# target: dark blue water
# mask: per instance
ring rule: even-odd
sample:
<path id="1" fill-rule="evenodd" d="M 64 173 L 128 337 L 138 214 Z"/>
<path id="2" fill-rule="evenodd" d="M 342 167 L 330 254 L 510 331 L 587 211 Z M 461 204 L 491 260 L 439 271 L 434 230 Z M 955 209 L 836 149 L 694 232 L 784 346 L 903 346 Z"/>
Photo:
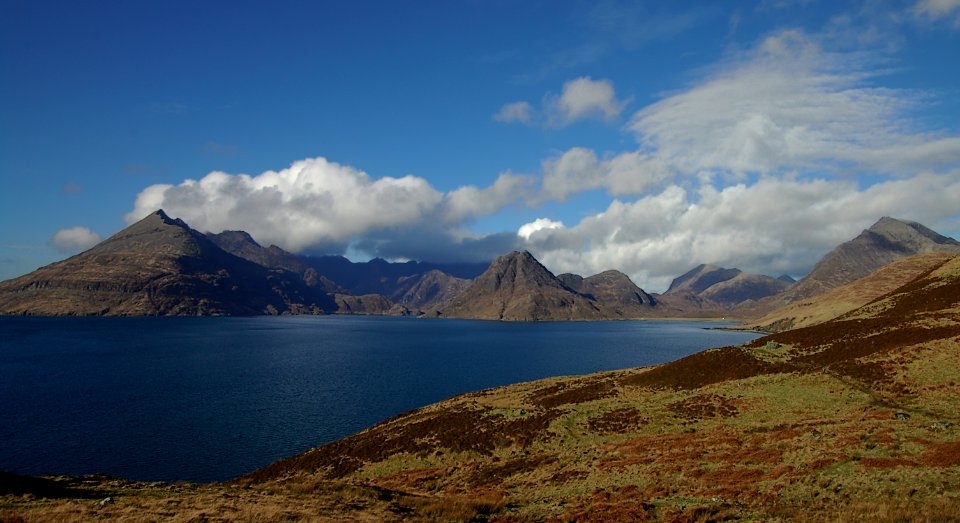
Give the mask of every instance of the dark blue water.
<path id="1" fill-rule="evenodd" d="M 215 481 L 242 475 L 275 460 L 358 431 L 392 415 L 461 393 L 514 382 L 653 364 L 673 360 L 708 347 L 737 344 L 755 337 L 751 334 L 703 329 L 720 324 L 677 321 L 526 323 L 329 316 L 320 317 L 187 318 L 0 318 L 0 470 L 29 474 L 81 474 L 98 472 L 129 479 Z"/>

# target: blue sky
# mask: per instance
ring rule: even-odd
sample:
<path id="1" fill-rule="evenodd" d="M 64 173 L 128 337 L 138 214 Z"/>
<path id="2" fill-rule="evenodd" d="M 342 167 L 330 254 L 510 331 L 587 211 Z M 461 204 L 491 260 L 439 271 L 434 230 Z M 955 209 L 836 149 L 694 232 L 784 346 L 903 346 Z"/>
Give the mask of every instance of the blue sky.
<path id="1" fill-rule="evenodd" d="M 309 254 L 346 253 L 354 258 L 479 260 L 517 248 L 527 248 L 555 272 L 595 273 L 612 267 L 626 272 L 649 291 L 660 291 L 677 275 L 702 262 L 767 273 L 802 275 L 822 253 L 886 215 L 919 221 L 947 235 L 960 233 L 960 0 L 689 2 L 430 1 L 426 2 L 63 2 L 2 0 L 0 25 L 0 221 L 0 279 L 13 277 L 87 248 L 159 206 L 201 230 L 245 229 L 261 242 Z"/>

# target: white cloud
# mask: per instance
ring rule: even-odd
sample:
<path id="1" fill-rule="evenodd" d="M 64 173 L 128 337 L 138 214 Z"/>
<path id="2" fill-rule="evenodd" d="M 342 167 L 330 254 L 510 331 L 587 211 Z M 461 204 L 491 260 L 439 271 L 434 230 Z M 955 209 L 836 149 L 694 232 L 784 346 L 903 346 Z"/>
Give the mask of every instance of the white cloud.
<path id="1" fill-rule="evenodd" d="M 858 67 L 858 55 L 837 55 L 822 51 L 813 38 L 798 31 L 783 31 L 764 40 L 746 59 L 722 69 L 701 83 L 636 112 L 629 126 L 641 144 L 679 173 L 693 173 L 705 170 L 741 176 L 745 173 L 779 173 L 795 169 L 833 172 L 868 171 L 905 175 L 960 162 L 960 139 L 917 130 L 918 125 L 907 116 L 922 101 L 922 94 L 906 90 L 875 87 L 869 83 L 873 78 Z"/>
<path id="2" fill-rule="evenodd" d="M 161 184 L 150 186 L 139 193 L 132 211 L 124 217 L 129 224 L 160 208 L 201 231 L 245 230 L 263 245 L 274 244 L 294 252 L 342 253 L 349 244 L 364 244 L 369 254 L 412 258 L 429 254 L 432 260 L 461 259 L 457 254 L 468 252 L 491 257 L 503 253 L 486 251 L 505 241 L 481 241 L 460 229 L 464 223 L 490 214 L 529 197 L 534 181 L 531 177 L 504 172 L 488 187 L 464 186 L 445 194 L 432 187 L 426 180 L 414 176 L 373 178 L 359 170 L 318 157 L 299 161 L 280 171 L 267 171 L 255 176 L 213 172 L 198 180 L 186 180 L 177 185 Z M 462 253 L 442 253 L 444 248 Z M 410 250 L 402 253 L 405 244 Z"/>
<path id="3" fill-rule="evenodd" d="M 300 161 L 283 170 L 251 176 L 217 172 L 175 185 L 154 185 L 140 192 L 128 222 L 161 207 L 201 230 L 245 229 L 262 243 L 274 243 L 291 251 L 342 252 L 347 245 L 367 253 L 397 258 L 480 260 L 520 246 L 529 249 L 556 272 L 576 272 L 587 275 L 613 268 L 623 270 L 650 291 L 664 290 L 671 278 L 700 263 L 715 263 L 768 274 L 802 275 L 827 250 L 848 239 L 883 215 L 916 220 L 934 228 L 957 223 L 956 201 L 960 201 L 960 136 L 926 128 L 911 116 L 936 94 L 880 86 L 881 76 L 869 73 L 870 53 L 830 53 L 820 46 L 824 38 L 787 30 L 765 38 L 756 47 L 718 65 L 705 78 L 635 113 L 627 128 L 640 143 L 636 150 L 613 153 L 574 146 L 543 161 L 539 177 L 504 172 L 488 187 L 468 185 L 443 193 L 418 176 L 374 178 L 356 169 L 319 158 Z M 561 126 L 585 118 L 616 119 L 627 103 L 617 99 L 611 82 L 583 77 L 566 83 L 560 95 L 547 95 L 539 111 L 521 101 L 502 107 L 498 120 Z M 533 207 L 595 189 L 616 197 L 605 210 L 571 226 L 543 217 L 507 232 L 485 236 L 469 232 L 469 223 L 518 203 Z"/>
<path id="4" fill-rule="evenodd" d="M 526 247 L 554 272 L 576 272 L 586 276 L 612 268 L 627 272 L 635 282 L 650 291 L 663 291 L 673 278 L 700 263 L 711 263 L 774 275 L 785 273 L 801 275 L 826 251 L 853 237 L 880 217 L 886 215 L 918 221 L 934 227 L 947 222 L 956 214 L 956 202 L 960 200 L 960 169 L 945 174 L 924 173 L 912 178 L 881 182 L 863 190 L 854 183 L 847 181 L 781 179 L 765 176 L 752 185 L 740 184 L 718 189 L 708 185 L 693 193 L 678 186 L 671 186 L 659 193 L 631 202 L 613 201 L 604 212 L 587 218 L 572 227 L 541 230 L 526 237 Z"/>
<path id="5" fill-rule="evenodd" d="M 565 227 L 561 221 L 556 221 L 545 218 L 538 218 L 532 222 L 522 225 L 517 231 L 516 235 L 528 241 L 532 235 L 537 232 L 543 230 L 560 229 Z"/>
<path id="6" fill-rule="evenodd" d="M 612 83 L 608 80 L 593 80 L 589 77 L 580 77 L 564 83 L 561 95 L 548 95 L 544 103 L 548 119 L 548 124 L 557 127 L 564 127 L 578 120 L 589 118 L 599 118 L 609 121 L 616 119 L 622 112 L 626 106 L 626 102 L 617 100 Z"/>
<path id="7" fill-rule="evenodd" d="M 73 227 L 61 229 L 54 234 L 50 241 L 50 245 L 62 252 L 67 253 L 73 253 L 89 249 L 101 241 L 100 235 L 85 227 L 77 226 Z"/>
<path id="8" fill-rule="evenodd" d="M 534 115 L 534 110 L 530 103 L 522 100 L 517 102 L 509 103 L 502 106 L 500 110 L 493 116 L 493 119 L 500 122 L 508 123 L 517 122 L 525 124 L 532 123 Z"/>
<path id="9" fill-rule="evenodd" d="M 591 150 L 579 147 L 574 147 L 559 156 L 545 160 L 542 164 L 542 190 L 541 199 L 546 200 L 564 200 L 567 195 L 600 187 L 603 183 L 603 172 L 599 161 L 595 153 Z"/>
<path id="10" fill-rule="evenodd" d="M 444 197 L 424 179 L 415 176 L 372 178 L 362 171 L 319 158 L 299 161 L 280 171 L 267 171 L 255 176 L 213 172 L 198 180 L 187 180 L 177 185 L 164 184 L 147 187 L 137 197 L 134 209 L 125 218 L 128 224 L 159 208 L 201 230 L 217 232 L 227 229 L 243 229 L 262 242 L 273 243 L 295 252 L 317 245 L 342 245 L 370 231 L 418 225 L 436 211 Z"/>
<path id="11" fill-rule="evenodd" d="M 656 158 L 640 152 L 626 152 L 603 160 L 599 159 L 594 151 L 580 147 L 573 147 L 559 156 L 547 159 L 542 164 L 542 189 L 536 201 L 564 200 L 568 195 L 603 187 L 608 193 L 616 195 L 641 194 L 652 186 L 668 178 L 671 174 Z"/>
<path id="12" fill-rule="evenodd" d="M 542 108 L 538 111 L 528 102 L 520 101 L 506 104 L 493 116 L 494 120 L 507 123 L 518 122 L 528 125 L 539 123 L 546 127 L 561 128 L 583 119 L 599 119 L 610 122 L 618 118 L 625 108 L 628 101 L 617 100 L 613 84 L 608 80 L 593 80 L 589 77 L 580 77 L 564 83 L 561 94 L 547 93 L 543 98 Z"/>
<path id="13" fill-rule="evenodd" d="M 505 172 L 500 174 L 493 184 L 487 188 L 481 189 L 474 186 L 463 186 L 448 193 L 445 198 L 445 218 L 448 223 L 461 223 L 469 219 L 474 219 L 492 214 L 511 204 L 527 200 L 530 195 L 534 181 L 531 176 L 517 175 L 509 172 Z"/>

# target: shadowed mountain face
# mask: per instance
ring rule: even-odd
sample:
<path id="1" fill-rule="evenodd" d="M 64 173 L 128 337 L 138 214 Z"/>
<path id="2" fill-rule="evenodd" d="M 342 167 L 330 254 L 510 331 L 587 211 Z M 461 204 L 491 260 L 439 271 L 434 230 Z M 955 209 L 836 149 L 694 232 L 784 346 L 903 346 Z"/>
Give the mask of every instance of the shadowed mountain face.
<path id="1" fill-rule="evenodd" d="M 269 248 L 261 247 L 248 233 L 241 231 L 226 231 L 217 234 L 207 233 L 208 237 L 226 251 L 265 267 L 282 269 L 300 274 L 307 286 L 318 286 L 328 293 L 336 294 L 340 313 L 379 314 L 391 311 L 394 303 L 409 309 L 425 311 L 435 309 L 449 301 L 467 286 L 470 280 L 453 276 L 434 267 L 441 267 L 454 272 L 476 276 L 483 270 L 478 264 L 462 264 L 438 265 L 421 262 L 389 263 L 379 258 L 365 263 L 354 263 L 340 256 L 306 257 L 292 254 L 272 244 Z M 340 285 L 340 281 L 332 279 L 331 275 L 342 279 L 349 288 Z M 351 294 L 358 297 L 363 296 L 363 300 L 348 298 Z"/>
<path id="2" fill-rule="evenodd" d="M 24 276 L 0 284 L 0 312 L 8 314 L 59 315 L 238 315 L 293 313 L 321 313 L 334 310 L 333 301 L 324 293 L 307 287 L 294 275 L 286 271 L 270 270 L 228 253 L 180 220 L 171 219 L 161 210 L 128 227 L 87 251 Z"/>
<path id="3" fill-rule="evenodd" d="M 681 309 L 687 308 L 704 309 L 729 309 L 748 302 L 754 302 L 782 292 L 792 284 L 784 279 L 745 273 L 737 269 L 728 269 L 706 264 L 702 264 L 674 280 L 662 298 L 664 302 Z"/>
<path id="4" fill-rule="evenodd" d="M 625 315 L 649 313 L 650 309 L 656 305 L 656 300 L 633 282 L 626 274 L 615 270 L 610 270 L 585 278 L 569 273 L 557 276 L 559 280 L 569 288 L 607 306 L 620 310 Z"/>
<path id="5" fill-rule="evenodd" d="M 340 285 L 352 294 L 380 294 L 396 299 L 408 289 L 410 284 L 410 277 L 418 277 L 435 269 L 459 279 L 471 279 L 482 273 L 487 267 L 487 263 L 440 264 L 414 261 L 394 263 L 378 258 L 365 262 L 355 263 L 341 256 L 333 256 L 305 257 L 301 258 L 319 273 Z"/>
<path id="6" fill-rule="evenodd" d="M 592 300 L 575 292 L 566 286 L 529 253 L 524 251 L 511 253 L 498 258 L 442 311 L 443 316 L 517 321 L 548 320 L 599 319 L 605 317 L 599 306 Z"/>
<path id="7" fill-rule="evenodd" d="M 899 259 L 926 252 L 937 252 L 960 253 L 960 243 L 953 239 L 939 234 L 918 223 L 903 221 L 888 217 L 883 217 L 875 224 L 855 238 L 840 245 L 825 255 L 804 278 L 799 281 L 785 296 L 787 302 L 812 296 L 864 277 L 880 267 Z"/>
<path id="8" fill-rule="evenodd" d="M 472 280 L 457 278 L 439 270 L 435 269 L 421 275 L 402 277 L 398 280 L 398 289 L 391 297 L 395 302 L 411 309 L 416 309 L 424 311 L 436 310 L 441 308 L 451 301 L 470 285 Z"/>
<path id="9" fill-rule="evenodd" d="M 701 293 L 713 285 L 733 278 L 742 272 L 738 269 L 728 269 L 708 264 L 702 264 L 673 280 L 667 291 L 663 294 L 681 294 L 685 293 L 697 295 Z"/>
<path id="10" fill-rule="evenodd" d="M 791 283 L 763 275 L 748 274 L 741 272 L 732 278 L 712 285 L 698 295 L 704 298 L 725 306 L 734 306 L 749 301 L 753 301 L 775 295 L 790 287 Z"/>
<path id="11" fill-rule="evenodd" d="M 301 257 L 273 245 L 267 248 L 263 247 L 244 231 L 224 231 L 217 234 L 207 233 L 207 237 L 219 247 L 225 251 L 269 269 L 280 269 L 292 272 L 300 275 L 304 283 L 310 287 L 317 287 L 328 293 L 343 293 L 347 291 L 324 275 L 320 274 Z"/>

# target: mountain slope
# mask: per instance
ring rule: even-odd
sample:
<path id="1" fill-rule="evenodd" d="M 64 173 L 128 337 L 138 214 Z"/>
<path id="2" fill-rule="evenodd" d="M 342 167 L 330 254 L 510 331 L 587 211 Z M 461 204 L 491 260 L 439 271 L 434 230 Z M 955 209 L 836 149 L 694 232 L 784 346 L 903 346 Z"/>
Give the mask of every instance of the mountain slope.
<path id="1" fill-rule="evenodd" d="M 519 321 L 602 319 L 604 315 L 599 306 L 593 301 L 568 288 L 542 265 L 528 251 L 511 253 L 495 259 L 486 271 L 477 278 L 442 310 L 442 316 L 451 317 Z"/>
<path id="2" fill-rule="evenodd" d="M 294 274 L 284 271 L 272 271 L 226 252 L 179 219 L 172 219 L 160 210 L 119 232 L 87 251 L 24 276 L 0 283 L 0 314 L 60 315 L 234 315 L 292 313 L 320 313 L 334 309 L 333 301 L 323 293 L 307 287 Z"/>
<path id="3" fill-rule="evenodd" d="M 960 253 L 960 242 L 948 237 L 943 236 L 918 223 L 884 217 L 855 238 L 840 245 L 825 255 L 784 297 L 787 302 L 809 297 L 864 277 L 880 267 L 899 259 L 926 252 L 937 252 Z"/>
<path id="4" fill-rule="evenodd" d="M 688 309 L 709 311 L 715 309 L 721 311 L 732 309 L 743 304 L 755 302 L 778 294 L 790 287 L 791 283 L 782 279 L 761 275 L 745 273 L 737 269 L 729 269 L 707 264 L 702 264 L 674 280 L 661 298 L 664 304 L 683 310 Z"/>
<path id="5" fill-rule="evenodd" d="M 724 281 L 716 283 L 700 293 L 700 297 L 707 299 L 725 306 L 730 307 L 749 301 L 756 301 L 782 292 L 792 285 L 784 281 L 763 275 L 748 274 L 741 272 L 734 277 Z"/>
<path id="6" fill-rule="evenodd" d="M 269 269 L 283 269 L 300 275 L 306 285 L 310 287 L 318 287 L 328 293 L 345 293 L 346 291 L 335 282 L 320 274 L 301 257 L 273 245 L 267 248 L 263 247 L 244 231 L 224 231 L 216 234 L 207 232 L 207 237 L 219 247 L 225 251 Z"/>
<path id="7" fill-rule="evenodd" d="M 808 298 L 799 299 L 768 314 L 759 320 L 743 326 L 742 328 L 772 333 L 820 324 L 838 317 L 862 306 L 908 283 L 919 276 L 944 263 L 955 255 L 948 253 L 933 252 L 916 255 L 895 261 L 882 267 L 865 277 Z"/>
<path id="8" fill-rule="evenodd" d="M 559 280 L 569 288 L 593 300 L 617 316 L 627 318 L 634 318 L 648 316 L 653 312 L 656 305 L 656 300 L 642 289 L 635 285 L 627 275 L 619 271 L 609 270 L 586 278 L 567 273 L 558 276 Z"/>
<path id="9" fill-rule="evenodd" d="M 398 288 L 392 297 L 394 301 L 410 309 L 416 310 L 427 311 L 440 309 L 455 298 L 470 285 L 471 280 L 454 277 L 439 270 L 434 269 L 421 275 L 402 277 L 398 279 Z"/>
<path id="10" fill-rule="evenodd" d="M 701 264 L 682 275 L 674 279 L 668 289 L 664 294 L 691 294 L 698 295 L 713 285 L 731 279 L 742 272 L 738 269 L 728 269 L 709 264 Z"/>

